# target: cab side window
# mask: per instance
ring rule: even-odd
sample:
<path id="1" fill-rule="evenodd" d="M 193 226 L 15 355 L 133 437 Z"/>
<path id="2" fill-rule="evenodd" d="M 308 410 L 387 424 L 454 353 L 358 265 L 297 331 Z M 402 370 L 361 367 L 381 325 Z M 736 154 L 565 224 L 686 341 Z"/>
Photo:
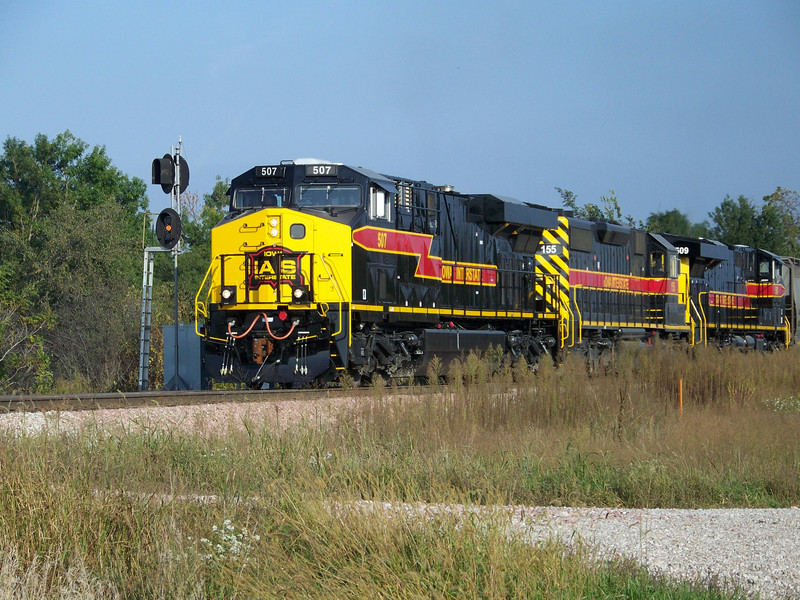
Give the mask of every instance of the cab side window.
<path id="1" fill-rule="evenodd" d="M 372 220 L 382 220 L 392 222 L 392 207 L 394 198 L 394 194 L 389 193 L 382 189 L 372 185 L 370 188 L 369 215 Z"/>
<path id="2" fill-rule="evenodd" d="M 671 278 L 678 278 L 680 271 L 680 265 L 679 260 L 676 254 L 669 253 L 668 258 L 669 271 L 668 276 Z"/>
<path id="3" fill-rule="evenodd" d="M 762 260 L 759 264 L 759 281 L 772 281 L 772 265 L 771 261 Z"/>
<path id="4" fill-rule="evenodd" d="M 666 275 L 665 264 L 665 257 L 663 252 L 652 252 L 650 255 L 650 272 L 651 276 L 662 276 Z"/>

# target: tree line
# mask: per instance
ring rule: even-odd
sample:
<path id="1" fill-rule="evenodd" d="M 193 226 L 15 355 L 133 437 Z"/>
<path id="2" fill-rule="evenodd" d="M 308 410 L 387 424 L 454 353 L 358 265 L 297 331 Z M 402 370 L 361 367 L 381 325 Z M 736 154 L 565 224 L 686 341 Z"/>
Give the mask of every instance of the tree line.
<path id="1" fill-rule="evenodd" d="M 157 245 L 152 232 L 145 181 L 119 172 L 102 146 L 93 147 L 66 131 L 50 139 L 40 134 L 30 143 L 10 136 L 4 141 L 0 158 L 0 393 L 66 392 L 132 390 L 137 386 L 142 283 L 143 247 Z M 735 200 L 727 195 L 705 222 L 693 223 L 679 210 L 651 213 L 644 223 L 622 215 L 614 190 L 597 203 L 579 204 L 574 193 L 557 187 L 565 206 L 578 216 L 613 220 L 656 231 L 716 239 L 764 248 L 780 255 L 800 256 L 800 195 L 779 187 L 759 204 L 741 195 Z M 201 196 L 190 191 L 182 196 L 184 241 L 179 263 L 179 312 L 182 322 L 193 321 L 194 297 L 210 261 L 210 230 L 225 215 L 229 182 L 218 177 L 213 189 Z M 172 323 L 172 263 L 169 253 L 156 255 L 152 317 L 154 354 L 159 352 L 160 326 Z M 151 384 L 157 387 L 158 365 L 151 366 Z"/>
<path id="2" fill-rule="evenodd" d="M 91 147 L 67 130 L 51 139 L 38 134 L 32 143 L 9 137 L 4 141 L 0 161 L 0 393 L 27 393 L 132 390 L 137 388 L 142 286 L 143 246 L 156 245 L 148 212 L 147 185 L 139 178 L 127 176 L 114 166 L 104 147 Z M 218 179 L 214 189 L 201 199 L 195 194 L 185 195 L 185 252 L 179 259 L 179 308 L 182 321 L 190 321 L 195 293 L 208 265 L 211 228 L 222 218 L 228 184 Z M 172 321 L 172 266 L 169 254 L 157 254 L 154 282 L 153 324 L 154 342 L 158 342 L 159 326 Z"/>
<path id="3" fill-rule="evenodd" d="M 629 215 L 623 215 L 614 190 L 610 190 L 609 195 L 602 195 L 599 204 L 588 202 L 580 205 L 575 194 L 568 190 L 556 187 L 565 207 L 572 211 L 578 217 L 590 219 L 602 219 L 626 224 L 653 232 L 674 234 L 698 238 L 714 239 L 727 244 L 741 244 L 770 251 L 780 256 L 800 256 L 800 196 L 798 192 L 778 187 L 772 194 L 764 196 L 760 205 L 741 194 L 735 201 L 729 194 L 708 215 L 709 219 L 693 224 L 687 215 L 676 209 L 651 213 L 645 221 L 637 221 Z"/>

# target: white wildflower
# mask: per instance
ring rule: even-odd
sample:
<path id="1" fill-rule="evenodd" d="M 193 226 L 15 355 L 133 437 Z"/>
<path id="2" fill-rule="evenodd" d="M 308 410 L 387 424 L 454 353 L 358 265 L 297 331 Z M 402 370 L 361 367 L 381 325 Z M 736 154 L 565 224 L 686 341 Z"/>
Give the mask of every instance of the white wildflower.
<path id="1" fill-rule="evenodd" d="M 261 537 L 245 528 L 238 532 L 230 519 L 225 519 L 221 526 L 212 525 L 212 536 L 200 538 L 200 542 L 205 551 L 197 555 L 207 561 L 232 562 L 240 564 L 243 569 L 251 560 L 251 554 L 254 549 L 254 543 L 260 541 Z"/>

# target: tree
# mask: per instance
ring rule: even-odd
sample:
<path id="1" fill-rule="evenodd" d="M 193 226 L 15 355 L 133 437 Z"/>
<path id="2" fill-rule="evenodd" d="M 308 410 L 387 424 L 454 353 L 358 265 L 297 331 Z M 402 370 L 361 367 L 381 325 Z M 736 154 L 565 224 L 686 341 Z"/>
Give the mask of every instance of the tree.
<path id="1" fill-rule="evenodd" d="M 114 167 L 102 146 L 93 148 L 67 131 L 51 139 L 38 134 L 32 145 L 12 137 L 5 140 L 0 161 L 0 269 L 4 283 L 0 288 L 0 321 L 7 344 L 2 376 L 10 390 L 41 389 L 47 379 L 43 372 L 51 372 L 54 379 L 86 381 L 90 389 L 101 390 L 129 387 L 132 379 L 131 353 L 136 347 L 137 322 L 138 301 L 141 262 L 139 212 L 147 204 L 144 181 L 127 177 Z M 15 336 L 23 332 L 31 343 L 14 343 Z M 15 368 L 9 367 L 13 355 Z"/>
<path id="2" fill-rule="evenodd" d="M 601 196 L 601 204 L 587 203 L 581 206 L 577 201 L 577 195 L 568 190 L 556 187 L 556 190 L 562 198 L 565 207 L 572 211 L 576 217 L 591 220 L 602 220 L 616 222 L 624 222 L 633 228 L 635 225 L 635 221 L 632 216 L 628 215 L 623 217 L 619 203 L 614 189 L 610 190 L 608 196 Z"/>
<path id="3" fill-rule="evenodd" d="M 709 230 L 707 222 L 697 223 L 691 223 L 688 216 L 676 209 L 653 213 L 649 215 L 645 224 L 645 230 L 656 233 L 669 233 L 697 238 L 702 237 L 709 237 Z"/>
<path id="4" fill-rule="evenodd" d="M 41 134 L 37 135 L 32 146 L 15 138 L 7 138 L 3 145 L 3 154 L 0 158 L 0 222 L 8 228 L 18 230 L 30 241 L 36 225 L 59 204 L 71 204 L 82 210 L 90 209 L 109 199 L 125 208 L 127 215 L 132 217 L 147 205 L 145 183 L 139 178 L 129 179 L 113 166 L 103 147 L 94 147 L 86 154 L 87 144 L 67 131 L 58 135 L 52 140 Z"/>
<path id="5" fill-rule="evenodd" d="M 229 180 L 222 180 L 218 175 L 212 193 L 204 194 L 202 204 L 196 194 L 190 195 L 184 199 L 184 214 L 187 218 L 184 233 L 187 242 L 190 248 L 206 251 L 206 255 L 210 254 L 210 236 L 212 228 L 220 222 L 226 213 L 229 201 L 226 193 L 230 185 Z"/>
<path id="6" fill-rule="evenodd" d="M 720 205 L 709 214 L 713 223 L 711 234 L 720 241 L 727 244 L 759 245 L 755 242 L 760 242 L 756 226 L 758 210 L 749 199 L 741 195 L 735 200 L 727 194 Z"/>
<path id="7" fill-rule="evenodd" d="M 0 393 L 13 392 L 17 390 L 40 392 L 49 389 L 52 379 L 49 359 L 43 347 L 41 332 L 45 324 L 43 319 L 33 319 L 23 316 L 18 307 L 10 305 L 0 298 Z"/>
<path id="8" fill-rule="evenodd" d="M 45 351 L 42 333 L 49 325 L 48 318 L 44 316 L 25 317 L 25 304 L 8 289 L 8 279 L 0 263 L 0 393 L 12 392 L 16 390 L 37 392 L 46 391 L 52 382 L 49 357 Z"/>
<path id="9" fill-rule="evenodd" d="M 91 211 L 79 209 L 69 204 L 60 205 L 42 227 L 40 278 L 47 283 L 48 290 L 44 297 L 57 325 L 44 334 L 45 347 L 51 357 L 56 377 L 65 380 L 76 378 L 97 390 L 134 389 L 138 373 L 131 367 L 137 364 L 141 300 L 141 242 L 138 229 L 125 219 L 125 207 L 112 202 L 104 202 Z M 48 257 L 61 257 L 57 261 Z"/>
<path id="10" fill-rule="evenodd" d="M 792 199 L 790 194 L 781 194 L 778 187 L 779 192 L 765 198 L 765 204 L 759 207 L 746 197 L 740 196 L 734 201 L 729 195 L 708 215 L 713 219 L 712 235 L 726 244 L 741 244 L 764 249 L 782 255 L 791 255 L 797 253 L 797 227 L 790 211 L 790 203 Z"/>
<path id="11" fill-rule="evenodd" d="M 557 191 L 562 198 L 565 207 L 573 212 L 576 217 L 586 219 L 602 219 L 602 211 L 598 205 L 591 203 L 587 203 L 583 205 L 578 204 L 577 199 L 577 195 L 571 191 L 556 187 Z"/>
<path id="12" fill-rule="evenodd" d="M 780 240 L 775 240 L 775 247 L 779 249 L 780 254 L 786 256 L 798 256 L 800 252 L 800 196 L 798 192 L 777 187 L 775 192 L 763 198 L 765 204 L 761 212 L 768 211 L 774 213 L 770 218 L 780 220 L 782 230 L 777 234 L 782 236 Z"/>

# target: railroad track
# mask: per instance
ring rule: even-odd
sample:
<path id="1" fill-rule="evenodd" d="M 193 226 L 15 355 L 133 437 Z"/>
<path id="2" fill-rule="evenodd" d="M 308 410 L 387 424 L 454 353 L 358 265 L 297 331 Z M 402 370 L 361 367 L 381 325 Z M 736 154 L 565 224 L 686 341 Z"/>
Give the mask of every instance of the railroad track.
<path id="1" fill-rule="evenodd" d="M 121 392 L 94 394 L 54 394 L 30 396 L 16 395 L 0 395 L 0 413 L 9 412 L 33 412 L 89 410 L 151 406 L 172 406 L 237 402 L 308 400 L 337 398 L 343 395 L 358 396 L 370 393 L 368 388 L 346 390 L 338 389 L 264 390 L 167 391 Z"/>

